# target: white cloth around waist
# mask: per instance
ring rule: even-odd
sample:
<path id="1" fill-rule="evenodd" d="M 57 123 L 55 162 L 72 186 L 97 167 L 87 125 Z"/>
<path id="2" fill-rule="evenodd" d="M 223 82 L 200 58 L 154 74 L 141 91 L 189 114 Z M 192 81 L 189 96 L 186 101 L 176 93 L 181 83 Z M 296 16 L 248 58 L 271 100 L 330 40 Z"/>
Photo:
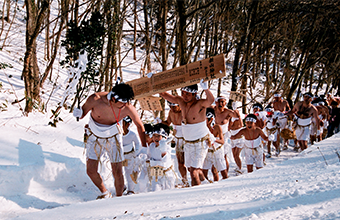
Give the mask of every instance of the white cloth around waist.
<path id="1" fill-rule="evenodd" d="M 226 134 L 224 133 L 228 132 L 228 123 L 222 125 L 220 125 L 222 129 L 222 134 Z"/>
<path id="2" fill-rule="evenodd" d="M 175 137 L 183 137 L 182 126 L 180 125 L 174 125 L 173 129 L 174 127 L 174 131 L 175 129 L 176 131 Z"/>
<path id="3" fill-rule="evenodd" d="M 310 125 L 312 120 L 311 121 L 312 117 L 304 119 L 298 118 L 297 123 L 298 125 L 302 126 L 306 126 Z"/>
<path id="4" fill-rule="evenodd" d="M 134 144 L 132 141 L 132 143 L 125 145 L 123 145 L 124 151 L 125 152 L 129 152 L 133 150 L 134 150 Z"/>
<path id="5" fill-rule="evenodd" d="M 260 146 L 261 142 L 261 138 L 260 136 L 254 140 L 246 140 L 245 138 L 244 143 L 247 148 L 255 148 Z"/>
<path id="6" fill-rule="evenodd" d="M 206 121 L 204 121 L 199 123 L 193 124 L 182 124 L 182 128 L 183 136 L 186 141 L 194 141 L 204 137 L 209 133 L 209 130 L 206 124 Z"/>
<path id="7" fill-rule="evenodd" d="M 111 137 L 119 133 L 119 131 L 117 127 L 117 124 L 109 125 L 100 124 L 100 123 L 94 121 L 92 117 L 89 118 L 89 124 L 88 122 L 89 128 L 90 128 L 92 133 L 99 137 L 105 138 L 107 137 Z"/>

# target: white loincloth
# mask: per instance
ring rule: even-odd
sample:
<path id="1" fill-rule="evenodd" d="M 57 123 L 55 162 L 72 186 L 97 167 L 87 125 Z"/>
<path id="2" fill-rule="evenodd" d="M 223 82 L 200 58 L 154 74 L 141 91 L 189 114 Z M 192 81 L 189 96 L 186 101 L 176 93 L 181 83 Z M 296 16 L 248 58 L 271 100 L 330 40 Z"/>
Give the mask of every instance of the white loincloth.
<path id="1" fill-rule="evenodd" d="M 123 145 L 124 151 L 124 153 L 133 152 L 134 150 L 134 143 L 133 142 L 127 145 Z"/>
<path id="2" fill-rule="evenodd" d="M 296 131 L 295 129 L 296 136 L 298 141 L 307 141 L 309 137 L 310 131 L 310 127 L 312 117 L 304 119 L 298 118 L 297 122 Z"/>
<path id="3" fill-rule="evenodd" d="M 228 131 L 228 123 L 226 124 L 220 125 L 222 129 L 222 134 L 226 134 Z"/>
<path id="4" fill-rule="evenodd" d="M 117 127 L 117 124 L 109 125 L 105 125 L 95 122 L 91 116 L 89 119 L 89 123 L 88 123 L 90 130 L 91 128 L 92 133 L 99 137 L 105 138 L 107 137 L 111 137 L 114 135 L 119 133 L 119 131 Z"/>
<path id="5" fill-rule="evenodd" d="M 180 125 L 175 125 L 174 124 L 173 129 L 176 131 L 174 136 L 178 138 L 181 137 L 183 137 L 182 126 Z"/>
<path id="6" fill-rule="evenodd" d="M 116 124 L 112 125 L 103 125 L 96 122 L 90 116 L 89 124 L 89 128 L 86 132 L 88 138 L 85 144 L 87 149 L 86 154 L 88 159 L 96 160 L 100 160 L 101 157 L 106 151 L 110 159 L 111 163 L 116 163 L 124 161 L 124 153 L 122 141 L 122 135 L 118 131 Z"/>
<path id="7" fill-rule="evenodd" d="M 199 123 L 193 124 L 183 124 L 182 122 L 182 128 L 183 136 L 186 141 L 195 141 L 204 137 L 209 133 L 209 130 L 206 124 L 206 121 L 204 121 Z"/>
<path id="8" fill-rule="evenodd" d="M 255 166 L 258 168 L 263 167 L 263 150 L 260 144 L 261 144 L 261 138 L 260 136 L 254 140 L 245 140 L 245 147 L 244 151 L 245 155 L 245 163 L 248 165 L 253 165 L 255 162 Z"/>
<path id="9" fill-rule="evenodd" d="M 224 150 L 223 145 L 221 148 L 221 145 L 216 145 L 216 141 L 215 143 L 215 152 L 213 149 L 209 148 L 207 155 L 204 161 L 203 168 L 203 169 L 208 170 L 206 169 L 211 169 L 213 165 L 215 166 L 218 172 L 219 172 L 226 169 L 226 161 L 224 157 Z"/>
<path id="10" fill-rule="evenodd" d="M 244 146 L 244 138 L 242 137 L 238 139 L 231 139 L 231 148 L 236 148 L 234 147 L 243 148 Z M 237 134 L 242 128 L 240 128 L 236 130 L 230 130 L 231 137 L 232 136 L 233 136 Z"/>

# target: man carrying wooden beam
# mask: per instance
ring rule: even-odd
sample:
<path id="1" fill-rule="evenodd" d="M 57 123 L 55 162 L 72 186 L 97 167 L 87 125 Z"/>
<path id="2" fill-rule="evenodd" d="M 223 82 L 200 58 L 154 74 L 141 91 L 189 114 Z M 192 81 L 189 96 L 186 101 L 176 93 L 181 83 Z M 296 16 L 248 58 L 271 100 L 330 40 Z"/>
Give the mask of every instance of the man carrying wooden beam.
<path id="1" fill-rule="evenodd" d="M 182 111 L 182 130 L 185 143 L 184 152 L 185 150 L 185 164 L 188 168 L 191 176 L 192 186 L 201 184 L 200 176 L 202 173 L 203 162 L 204 162 L 208 149 L 210 143 L 214 141 L 210 140 L 209 131 L 206 124 L 206 114 L 205 116 L 206 108 L 209 107 L 214 101 L 214 96 L 208 88 L 208 83 L 201 80 L 200 84 L 202 88 L 206 94 L 206 99 L 197 99 L 196 97 L 198 89 L 197 85 L 186 86 L 181 89 L 181 96 L 174 96 L 166 92 L 159 93 L 163 98 L 173 103 L 178 103 Z"/>

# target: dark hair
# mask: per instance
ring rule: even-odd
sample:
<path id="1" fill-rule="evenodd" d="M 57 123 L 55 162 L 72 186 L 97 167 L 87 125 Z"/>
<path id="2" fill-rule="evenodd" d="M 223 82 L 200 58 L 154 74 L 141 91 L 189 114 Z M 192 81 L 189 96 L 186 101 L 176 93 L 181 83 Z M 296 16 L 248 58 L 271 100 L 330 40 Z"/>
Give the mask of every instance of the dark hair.
<path id="1" fill-rule="evenodd" d="M 208 113 L 210 116 L 209 112 L 210 113 L 215 117 L 215 112 L 213 108 L 209 107 L 207 108 L 206 109 L 206 116 L 208 116 Z M 210 118 L 210 117 L 209 116 L 209 118 Z"/>
<path id="2" fill-rule="evenodd" d="M 249 114 L 245 117 L 248 118 L 252 118 L 257 120 L 257 116 L 254 114 Z"/>
<path id="3" fill-rule="evenodd" d="M 334 105 L 338 106 L 338 103 L 336 101 L 332 101 L 331 104 L 331 106 Z"/>
<path id="4" fill-rule="evenodd" d="M 153 126 L 150 124 L 144 124 L 144 128 L 146 133 L 149 133 L 153 131 Z"/>
<path id="5" fill-rule="evenodd" d="M 262 104 L 258 103 L 255 103 L 253 106 L 254 109 L 256 107 L 259 108 L 262 112 L 263 108 Z"/>
<path id="6" fill-rule="evenodd" d="M 313 96 L 314 95 L 310 92 L 307 92 L 302 95 L 304 96 L 308 96 L 312 98 Z"/>
<path id="7" fill-rule="evenodd" d="M 182 87 L 181 91 L 182 90 L 192 93 L 196 93 L 198 90 L 198 85 L 196 84 L 192 85 L 191 85 L 183 87 Z"/>
<path id="8" fill-rule="evenodd" d="M 157 123 L 159 124 L 155 124 L 153 127 L 153 131 L 160 131 L 162 127 L 164 130 L 167 134 L 168 135 L 170 134 L 170 130 L 169 126 L 166 125 L 162 123 Z"/>
<path id="9" fill-rule="evenodd" d="M 119 98 L 124 100 L 125 98 L 128 101 L 132 100 L 134 97 L 134 93 L 132 87 L 130 85 L 123 83 L 119 83 L 121 84 L 118 84 L 112 88 L 112 92 L 119 97 Z M 112 95 L 111 98 L 112 100 Z"/>

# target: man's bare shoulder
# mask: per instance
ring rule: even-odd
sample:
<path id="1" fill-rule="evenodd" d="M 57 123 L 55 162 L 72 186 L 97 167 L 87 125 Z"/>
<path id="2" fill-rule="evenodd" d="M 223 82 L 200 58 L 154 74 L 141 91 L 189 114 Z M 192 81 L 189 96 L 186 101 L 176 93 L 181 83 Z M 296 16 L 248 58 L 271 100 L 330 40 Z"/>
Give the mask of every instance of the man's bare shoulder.
<path id="1" fill-rule="evenodd" d="M 107 92 L 98 92 L 96 93 L 92 93 L 94 94 L 90 95 L 88 99 L 95 101 L 101 100 L 102 98 L 106 98 L 107 94 Z"/>

